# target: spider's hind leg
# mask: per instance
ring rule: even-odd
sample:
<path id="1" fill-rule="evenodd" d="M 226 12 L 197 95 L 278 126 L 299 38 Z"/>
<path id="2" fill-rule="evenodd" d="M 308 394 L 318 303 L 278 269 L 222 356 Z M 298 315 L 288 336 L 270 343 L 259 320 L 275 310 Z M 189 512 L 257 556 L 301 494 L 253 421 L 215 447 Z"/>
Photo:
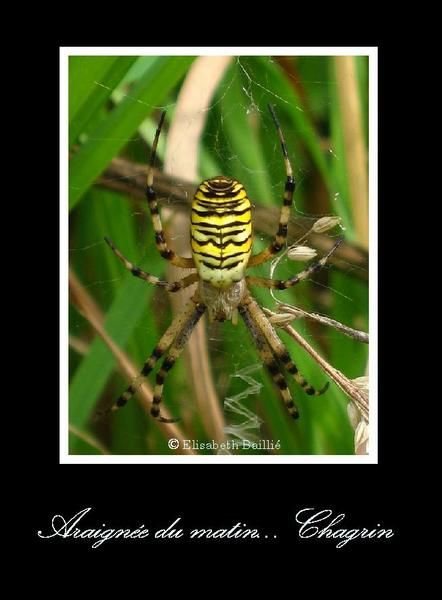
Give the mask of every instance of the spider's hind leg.
<path id="1" fill-rule="evenodd" d="M 150 356 L 144 364 L 139 374 L 119 397 L 113 405 L 104 411 L 96 414 L 100 417 L 122 408 L 129 401 L 139 388 L 153 369 L 158 361 L 170 347 L 171 350 L 157 376 L 157 385 L 154 392 L 154 396 L 151 409 L 151 415 L 158 420 L 164 422 L 172 422 L 177 419 L 166 419 L 161 417 L 159 407 L 161 400 L 162 383 L 168 370 L 170 369 L 182 350 L 193 329 L 205 310 L 205 305 L 200 302 L 195 295 L 187 303 L 182 311 L 177 315 L 156 346 Z M 157 389 L 160 384 L 160 391 Z"/>
<path id="2" fill-rule="evenodd" d="M 250 313 L 244 305 L 239 305 L 238 311 L 242 317 L 254 340 L 261 358 L 267 370 L 270 374 L 279 391 L 283 401 L 289 413 L 293 419 L 299 418 L 299 412 L 293 400 L 285 379 L 277 360 L 262 332 L 251 317 Z"/>
<path id="3" fill-rule="evenodd" d="M 150 411 L 152 416 L 162 422 L 173 422 L 179 419 L 165 419 L 161 417 L 159 407 L 162 400 L 164 381 L 167 375 L 181 354 L 194 328 L 206 310 L 205 304 L 197 303 L 190 318 L 183 325 L 172 344 L 168 354 L 165 358 L 157 374 L 152 406 Z"/>
<path id="4" fill-rule="evenodd" d="M 151 218 L 155 234 L 155 240 L 158 251 L 163 258 L 171 262 L 175 266 L 183 268 L 195 268 L 193 258 L 188 258 L 177 255 L 169 248 L 166 242 L 162 225 L 156 194 L 154 187 L 154 175 L 153 170 L 156 157 L 156 151 L 159 138 L 164 121 L 166 111 L 162 111 L 159 123 L 157 128 L 151 152 L 148 169 L 147 178 L 146 196 L 148 204 L 150 210 Z"/>
<path id="5" fill-rule="evenodd" d="M 271 324 L 255 300 L 249 294 L 245 303 L 247 312 L 257 328 L 261 331 L 270 347 L 277 358 L 284 366 L 302 388 L 306 394 L 313 396 L 319 396 L 326 392 L 329 386 L 328 381 L 321 389 L 317 390 L 300 374 L 296 366 L 292 360 L 287 350 Z"/>
<path id="6" fill-rule="evenodd" d="M 268 247 L 256 255 L 252 255 L 249 260 L 248 267 L 257 266 L 269 260 L 281 251 L 287 239 L 288 226 L 295 188 L 295 181 L 293 175 L 293 170 L 289 158 L 285 140 L 281 127 L 273 106 L 269 104 L 269 109 L 277 131 L 285 164 L 286 174 L 286 179 L 283 200 L 283 204 L 281 208 L 278 228 L 273 241 Z"/>

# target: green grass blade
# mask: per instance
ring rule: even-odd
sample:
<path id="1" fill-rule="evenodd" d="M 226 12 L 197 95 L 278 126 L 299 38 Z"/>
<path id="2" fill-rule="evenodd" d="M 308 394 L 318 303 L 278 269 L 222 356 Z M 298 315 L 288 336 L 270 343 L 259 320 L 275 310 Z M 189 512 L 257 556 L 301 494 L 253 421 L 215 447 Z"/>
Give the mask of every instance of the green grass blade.
<path id="1" fill-rule="evenodd" d="M 74 375 L 71 385 L 70 396 L 70 423 L 80 428 L 84 426 L 114 367 L 115 360 L 111 352 L 100 339 L 95 338 L 89 352 Z M 148 286 L 143 286 L 134 278 L 129 276 L 119 290 L 115 300 L 106 316 L 105 328 L 108 333 L 117 344 L 124 347 L 142 315 L 149 297 L 152 293 L 152 289 Z"/>
<path id="2" fill-rule="evenodd" d="M 223 95 L 221 103 L 223 131 L 229 146 L 229 151 L 235 158 L 235 175 L 240 181 L 244 181 L 249 195 L 257 200 L 266 201 L 273 196 L 269 177 L 261 145 L 259 144 L 257 128 L 252 127 L 246 109 L 250 99 L 245 95 L 240 76 L 234 76 L 227 93 Z"/>
<path id="3" fill-rule="evenodd" d="M 95 88 L 94 81 L 101 81 L 115 62 L 116 57 L 110 56 L 92 56 L 88 57 L 82 56 L 69 56 L 69 122 L 72 123 L 81 107 L 87 102 L 92 90 Z"/>
<path id="4" fill-rule="evenodd" d="M 88 123 L 93 117 L 105 104 L 115 87 L 122 79 L 129 70 L 137 58 L 127 56 L 119 57 L 95 56 L 97 57 L 71 56 L 69 60 L 69 147 L 77 141 L 78 137 L 85 129 Z"/>
<path id="5" fill-rule="evenodd" d="M 88 216 L 87 224 L 91 223 L 95 232 L 92 247 L 81 250 L 85 246 L 80 229 L 78 238 L 72 242 L 80 250 L 71 252 L 71 260 L 76 271 L 82 275 L 84 283 L 88 288 L 90 281 L 101 281 L 102 303 L 109 304 L 106 297 L 115 295 L 106 316 L 105 327 L 111 337 L 124 348 L 142 317 L 147 312 L 147 302 L 152 296 L 154 288 L 135 278 L 124 269 L 102 239 L 105 234 L 111 236 L 119 248 L 138 265 L 148 261 L 150 270 L 161 270 L 160 259 L 155 250 L 152 234 L 148 235 L 146 247 L 142 246 L 141 252 L 135 236 L 135 221 L 131 205 L 117 193 L 94 188 L 87 196 L 88 202 L 79 206 L 78 217 Z M 84 426 L 92 410 L 99 398 L 114 367 L 115 361 L 111 353 L 99 338 L 93 341 L 89 352 L 84 358 L 72 377 L 70 397 L 70 423 L 80 428 Z M 87 237 L 90 241 L 92 236 L 88 232 Z M 146 326 L 151 327 L 153 323 L 149 322 Z"/>
<path id="6" fill-rule="evenodd" d="M 130 95 L 113 110 L 109 114 L 90 135 L 86 142 L 74 156 L 70 163 L 70 191 L 69 204 L 70 210 L 77 204 L 88 188 L 100 174 L 113 157 L 125 146 L 140 124 L 155 106 L 159 106 L 165 97 L 184 75 L 192 61 L 192 57 L 182 56 L 178 57 L 159 57 L 150 66 L 131 91 Z"/>
<path id="7" fill-rule="evenodd" d="M 276 105 L 279 115 L 283 113 L 287 119 L 291 121 L 292 125 L 296 130 L 296 136 L 302 140 L 308 149 L 312 159 L 320 172 L 329 191 L 333 189 L 330 167 L 326 159 L 326 155 L 319 144 L 320 138 L 307 114 L 302 108 L 302 103 L 297 93 L 277 63 L 267 57 L 253 57 L 241 58 L 244 65 L 253 75 L 250 81 L 251 91 L 259 94 L 263 101 Z"/>
<path id="8" fill-rule="evenodd" d="M 147 227 L 146 236 L 147 244 L 140 245 L 135 235 L 138 219 L 134 218 L 133 207 L 128 199 L 115 192 L 93 187 L 88 193 L 85 201 L 79 205 L 75 215 L 84 224 L 72 241 L 71 260 L 73 267 L 86 287 L 95 295 L 101 306 L 112 306 L 113 297 L 119 288 L 132 278 L 124 269 L 103 240 L 104 235 L 109 235 L 127 256 L 137 264 L 143 262 L 142 256 L 149 255 L 149 269 L 159 273 L 164 266 L 154 246 L 152 233 Z M 135 293 L 141 295 L 141 316 L 134 320 L 133 330 L 124 313 L 121 313 L 122 327 L 128 327 L 129 340 L 126 345 L 128 353 L 139 366 L 155 345 L 157 337 L 157 330 L 152 313 L 144 302 L 146 289 L 153 295 L 154 289 L 140 281 Z M 117 453 L 146 453 L 145 429 L 147 424 L 138 402 L 133 402 L 125 410 L 123 416 L 112 420 L 113 435 L 110 450 Z M 85 425 L 84 415 L 98 402 L 113 370 L 113 358 L 103 352 L 104 348 L 96 349 L 93 342 L 91 350 L 74 373 L 72 382 L 73 388 L 73 401 L 77 403 L 75 390 L 87 386 L 90 370 L 95 369 L 87 361 L 106 360 L 102 379 L 99 371 L 85 397 L 84 413 L 80 413 L 80 421 Z M 112 401 L 124 387 L 126 383 L 122 377 L 115 377 L 115 386 L 107 390 L 110 397 L 105 400 Z M 70 443 L 70 452 L 76 454 L 89 453 L 84 445 L 75 436 Z M 100 286 L 89 287 L 96 281 L 102 282 Z M 70 321 L 75 329 L 74 319 Z M 129 297 L 129 304 L 133 300 Z"/>

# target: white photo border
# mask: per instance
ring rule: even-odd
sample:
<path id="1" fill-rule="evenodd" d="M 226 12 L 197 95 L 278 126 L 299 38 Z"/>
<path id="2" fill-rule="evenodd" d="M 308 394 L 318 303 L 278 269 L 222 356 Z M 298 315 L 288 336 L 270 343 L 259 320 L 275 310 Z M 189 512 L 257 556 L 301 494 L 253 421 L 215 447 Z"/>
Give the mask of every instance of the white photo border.
<path id="1" fill-rule="evenodd" d="M 60 345 L 60 464 L 156 464 L 161 463 L 186 464 L 246 464 L 282 464 L 377 464 L 378 458 L 378 273 L 377 265 L 378 249 L 378 47 L 185 47 L 60 47 Z M 70 455 L 68 445 L 69 436 L 68 407 L 69 398 L 68 351 L 68 303 L 69 299 L 68 288 L 69 256 L 68 248 L 69 232 L 69 190 L 68 167 L 69 162 L 68 133 L 68 57 L 77 55 L 135 56 L 209 56 L 213 55 L 298 56 L 369 56 L 369 245 L 370 251 L 369 274 L 369 312 L 370 334 L 369 357 L 370 391 L 369 455 L 252 455 L 248 456 L 218 455 L 175 455 Z"/>

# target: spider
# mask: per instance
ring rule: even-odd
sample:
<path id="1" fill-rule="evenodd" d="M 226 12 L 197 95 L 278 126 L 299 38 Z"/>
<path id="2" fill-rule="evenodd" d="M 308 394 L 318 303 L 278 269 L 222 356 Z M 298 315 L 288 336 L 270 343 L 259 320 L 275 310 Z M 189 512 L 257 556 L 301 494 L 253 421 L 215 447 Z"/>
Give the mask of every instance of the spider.
<path id="1" fill-rule="evenodd" d="M 286 169 L 286 180 L 278 230 L 271 244 L 258 254 L 251 255 L 252 244 L 251 204 L 243 185 L 232 177 L 218 176 L 205 180 L 198 186 L 192 203 L 191 226 L 190 230 L 192 258 L 177 256 L 166 244 L 153 183 L 153 170 L 158 142 L 166 112 L 162 112 L 153 143 L 148 168 L 146 194 L 155 233 L 156 246 L 161 256 L 176 266 L 196 271 L 176 282 L 166 282 L 142 270 L 127 259 L 107 236 L 105 240 L 120 261 L 133 275 L 169 292 L 175 293 L 197 282 L 197 290 L 165 332 L 142 368 L 139 375 L 106 412 L 120 409 L 134 395 L 146 376 L 151 372 L 160 358 L 165 357 L 157 374 L 150 415 L 164 424 L 179 420 L 163 418 L 160 409 L 164 382 L 168 373 L 182 352 L 193 329 L 207 310 L 210 321 L 235 320 L 239 313 L 253 338 L 264 364 L 271 376 L 291 417 L 298 418 L 299 412 L 293 400 L 283 373 L 284 367 L 308 395 L 319 396 L 327 390 L 329 383 L 319 390 L 315 390 L 300 373 L 267 317 L 249 291 L 250 285 L 283 290 L 290 288 L 320 269 L 343 240 L 339 239 L 325 256 L 288 280 L 275 280 L 245 275 L 246 269 L 264 263 L 280 252 L 286 242 L 288 225 L 295 187 L 295 182 L 283 133 L 273 107 L 268 106 L 278 134 Z"/>

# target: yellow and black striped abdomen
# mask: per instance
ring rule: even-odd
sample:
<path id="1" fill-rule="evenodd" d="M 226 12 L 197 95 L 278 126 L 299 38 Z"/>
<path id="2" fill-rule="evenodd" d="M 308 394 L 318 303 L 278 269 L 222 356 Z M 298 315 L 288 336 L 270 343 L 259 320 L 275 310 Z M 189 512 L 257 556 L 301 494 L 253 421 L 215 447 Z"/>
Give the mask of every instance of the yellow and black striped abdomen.
<path id="1" fill-rule="evenodd" d="M 192 253 L 200 278 L 211 283 L 214 287 L 223 288 L 229 287 L 232 283 L 242 279 L 250 256 L 252 244 L 252 231 L 250 203 L 243 185 L 237 181 L 223 176 L 219 176 L 201 183 L 197 190 L 192 205 L 191 232 L 191 243 Z"/>

